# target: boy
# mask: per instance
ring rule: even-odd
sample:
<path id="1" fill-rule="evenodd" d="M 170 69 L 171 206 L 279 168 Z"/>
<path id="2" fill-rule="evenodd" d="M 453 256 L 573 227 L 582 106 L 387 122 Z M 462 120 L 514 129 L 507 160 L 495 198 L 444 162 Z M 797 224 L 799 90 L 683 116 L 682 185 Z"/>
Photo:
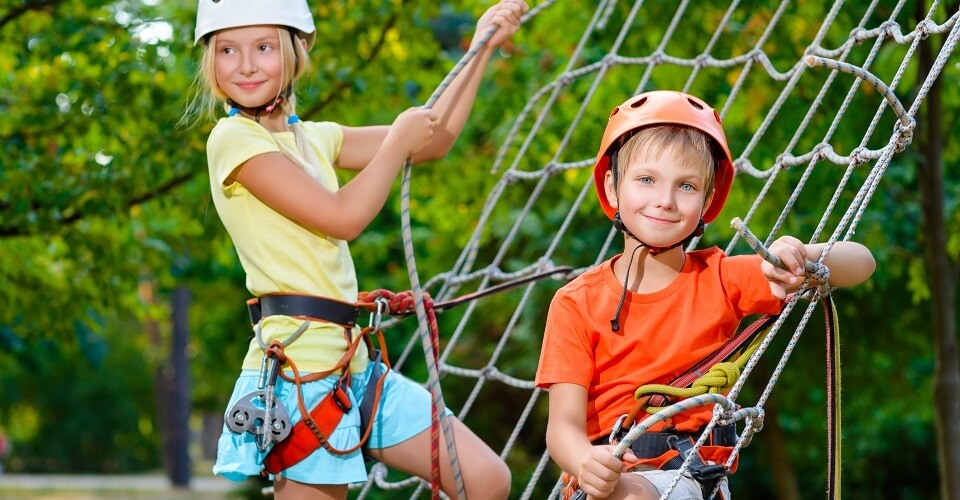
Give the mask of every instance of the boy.
<path id="1" fill-rule="evenodd" d="M 660 470 L 664 457 L 647 457 L 628 451 L 622 460 L 640 463 L 624 475 L 625 463 L 614 457 L 607 439 L 616 420 L 632 408 L 635 388 L 648 383 L 668 383 L 721 346 L 735 331 L 741 319 L 749 314 L 777 314 L 787 294 L 797 289 L 804 279 L 803 260 L 819 260 L 824 244 L 806 245 L 789 235 L 779 238 L 769 248 L 792 272 L 772 266 L 756 255 L 728 257 L 716 247 L 686 253 L 683 246 L 720 213 L 735 173 L 718 113 L 701 100 L 681 92 L 655 91 L 632 97 L 612 111 L 601 144 L 593 177 L 603 210 L 625 236 L 624 252 L 573 280 L 556 293 L 548 314 L 536 385 L 549 391 L 548 448 L 557 465 L 578 479 L 580 488 L 591 498 L 658 499 L 675 477 L 675 471 Z M 867 248 L 852 242 L 836 242 L 825 260 L 833 287 L 859 284 L 871 276 L 876 264 Z M 712 409 L 700 407 L 677 415 L 666 425 L 650 429 L 664 434 L 697 435 L 712 416 Z M 670 498 L 702 498 L 701 485 L 689 476 L 683 476 Z M 722 464 L 730 449 L 720 447 L 727 454 L 702 457 Z M 721 493 L 729 499 L 725 481 L 721 485 Z"/>

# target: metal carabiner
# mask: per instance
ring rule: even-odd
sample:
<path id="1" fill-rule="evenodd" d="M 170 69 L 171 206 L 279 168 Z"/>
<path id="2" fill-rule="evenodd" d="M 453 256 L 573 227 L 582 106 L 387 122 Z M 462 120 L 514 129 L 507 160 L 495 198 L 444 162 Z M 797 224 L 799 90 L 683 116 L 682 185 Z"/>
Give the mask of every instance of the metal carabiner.
<path id="1" fill-rule="evenodd" d="M 370 313 L 370 320 L 368 326 L 374 330 L 379 330 L 383 316 L 389 314 L 389 300 L 384 297 L 377 297 L 374 301 L 376 305 L 376 311 Z"/>

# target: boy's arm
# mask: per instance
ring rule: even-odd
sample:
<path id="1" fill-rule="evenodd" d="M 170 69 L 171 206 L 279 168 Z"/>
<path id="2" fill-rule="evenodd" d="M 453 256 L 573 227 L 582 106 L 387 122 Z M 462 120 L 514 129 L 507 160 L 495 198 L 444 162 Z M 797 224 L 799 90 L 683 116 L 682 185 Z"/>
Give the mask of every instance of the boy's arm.
<path id="1" fill-rule="evenodd" d="M 586 415 L 587 389 L 579 385 L 568 383 L 559 383 L 549 386 L 549 411 L 547 431 L 547 446 L 552 458 L 567 473 L 577 476 L 582 490 L 593 498 L 605 498 L 613 492 L 624 469 L 624 462 L 614 457 L 612 446 L 593 446 L 586 433 Z M 629 460 L 637 460 L 629 451 L 623 458 Z"/>
<path id="2" fill-rule="evenodd" d="M 789 293 L 797 290 L 804 280 L 805 275 L 803 268 L 805 260 L 817 262 L 826 246 L 826 243 L 804 244 L 797 239 L 789 236 L 784 236 L 776 240 L 769 248 L 771 253 L 778 256 L 786 267 L 793 272 L 777 267 L 765 261 L 761 264 L 761 268 L 770 283 L 771 290 L 775 296 L 782 299 Z M 830 272 L 829 284 L 833 286 L 840 287 L 855 286 L 867 280 L 875 270 L 876 264 L 871 252 L 863 245 L 849 241 L 838 241 L 832 247 L 824 262 Z"/>

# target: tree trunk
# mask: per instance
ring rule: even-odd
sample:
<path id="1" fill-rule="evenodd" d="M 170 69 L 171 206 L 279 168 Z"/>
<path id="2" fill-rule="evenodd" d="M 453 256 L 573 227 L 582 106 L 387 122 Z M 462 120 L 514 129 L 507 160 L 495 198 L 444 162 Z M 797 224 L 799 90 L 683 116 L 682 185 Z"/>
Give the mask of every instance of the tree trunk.
<path id="1" fill-rule="evenodd" d="M 941 81 L 939 78 L 931 88 L 925 102 L 925 114 L 918 130 L 921 134 L 920 146 L 922 159 L 918 166 L 918 180 L 921 198 L 924 261 L 931 292 L 932 318 L 935 364 L 934 387 L 935 422 L 937 440 L 941 499 L 960 500 L 960 359 L 958 355 L 956 313 L 956 263 L 951 262 L 947 250 L 946 218 L 944 205 L 943 148 L 944 150 Z M 932 67 L 935 52 L 932 39 L 928 38 L 919 45 L 920 82 Z M 924 7 L 922 1 L 916 14 L 922 19 Z"/>
<path id="2" fill-rule="evenodd" d="M 154 392 L 161 446 L 161 454 L 164 468 L 173 487 L 184 488 L 189 487 L 191 465 L 188 452 L 190 399 L 188 369 L 186 355 L 188 339 L 187 316 L 190 300 L 189 288 L 180 287 L 175 290 L 172 299 L 172 338 L 169 358 L 165 361 L 160 361 L 154 372 Z M 144 326 L 151 345 L 156 352 L 163 352 L 164 342 L 159 323 L 148 317 Z M 156 304 L 155 287 L 152 280 L 146 278 L 141 280 L 138 292 L 142 301 L 149 306 Z"/>
<path id="3" fill-rule="evenodd" d="M 168 393 L 166 414 L 168 419 L 167 433 L 164 440 L 169 467 L 167 469 L 172 485 L 179 488 L 189 488 L 191 466 L 188 448 L 190 440 L 189 420 L 190 408 L 190 395 L 188 365 L 186 353 L 189 335 L 188 324 L 188 312 L 191 299 L 189 290 L 185 285 L 175 289 L 172 298 L 172 334 L 170 362 L 171 369 L 167 374 L 167 383 Z"/>

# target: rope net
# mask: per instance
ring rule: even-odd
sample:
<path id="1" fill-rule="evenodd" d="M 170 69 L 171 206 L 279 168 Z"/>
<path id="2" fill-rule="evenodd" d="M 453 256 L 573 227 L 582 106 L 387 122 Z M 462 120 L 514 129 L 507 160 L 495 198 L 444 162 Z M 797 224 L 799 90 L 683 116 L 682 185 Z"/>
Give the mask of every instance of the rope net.
<path id="1" fill-rule="evenodd" d="M 783 233 L 811 241 L 832 243 L 850 238 L 866 218 L 865 231 L 881 226 L 866 210 L 892 158 L 911 144 L 917 111 L 954 50 L 960 31 L 959 15 L 934 2 L 926 13 L 914 13 L 908 0 L 835 3 L 822 7 L 822 18 L 809 18 L 816 7 L 803 6 L 804 16 L 789 2 L 733 2 L 705 13 L 698 2 L 633 3 L 602 0 L 593 7 L 584 2 L 580 28 L 575 18 L 550 19 L 550 2 L 542 2 L 527 15 L 580 36 L 563 69 L 536 91 L 519 111 L 490 167 L 497 180 L 485 201 L 471 236 L 450 268 L 420 284 L 409 220 L 410 171 L 406 168 L 402 190 L 404 247 L 413 290 L 429 291 L 437 303 L 524 277 L 556 271 L 549 279 L 532 281 L 509 291 L 465 303 L 442 314 L 440 357 L 433 359 L 422 301 L 418 301 L 418 329 L 400 353 L 392 353 L 395 368 L 410 373 L 422 368 L 414 347 L 423 344 L 433 402 L 447 405 L 469 426 L 495 429 L 483 437 L 505 459 L 513 472 L 513 498 L 555 498 L 560 491 L 559 472 L 547 453 L 544 440 L 547 411 L 545 394 L 533 385 L 547 305 L 557 287 L 619 252 L 621 240 L 597 207 L 590 173 L 608 111 L 634 93 L 656 89 L 678 89 L 703 98 L 721 112 L 738 175 L 723 213 L 690 248 L 717 244 L 729 254 L 751 251 L 726 221 L 775 221 L 768 227 L 751 227 L 766 245 Z M 788 303 L 727 396 L 708 394 L 674 405 L 717 405 L 709 429 L 718 422 L 740 421 L 735 457 L 762 425 L 764 405 L 825 290 L 815 290 Z M 366 484 L 356 486 L 360 498 L 375 496 L 374 489 L 403 490 L 415 498 L 431 488 L 376 463 Z M 766 354 L 777 362 L 754 402 L 737 399 L 757 363 L 781 329 L 789 338 L 782 352 Z M 944 40 L 928 74 L 912 89 L 897 89 L 903 77 L 918 67 L 915 53 L 921 40 L 933 36 Z M 913 100 L 900 104 L 897 91 Z"/>

